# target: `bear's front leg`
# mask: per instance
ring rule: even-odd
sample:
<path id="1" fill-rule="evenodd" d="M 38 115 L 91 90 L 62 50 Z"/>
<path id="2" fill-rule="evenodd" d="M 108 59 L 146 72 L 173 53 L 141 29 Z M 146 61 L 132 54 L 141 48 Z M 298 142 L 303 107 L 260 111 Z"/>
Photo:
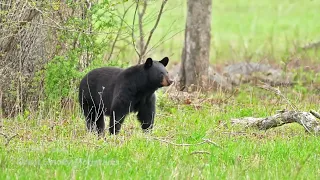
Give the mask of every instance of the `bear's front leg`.
<path id="1" fill-rule="evenodd" d="M 118 134 L 121 128 L 121 124 L 123 123 L 126 116 L 129 113 L 130 103 L 126 103 L 122 101 L 118 100 L 116 100 L 113 104 L 110 113 L 110 119 L 109 130 L 110 134 Z"/>
<path id="2" fill-rule="evenodd" d="M 154 122 L 155 112 L 155 103 L 156 99 L 154 94 L 153 94 L 148 98 L 147 98 L 145 103 L 140 105 L 138 112 L 138 113 L 137 117 L 141 124 L 141 128 L 142 128 L 144 132 L 148 132 L 148 131 L 152 130 Z"/>

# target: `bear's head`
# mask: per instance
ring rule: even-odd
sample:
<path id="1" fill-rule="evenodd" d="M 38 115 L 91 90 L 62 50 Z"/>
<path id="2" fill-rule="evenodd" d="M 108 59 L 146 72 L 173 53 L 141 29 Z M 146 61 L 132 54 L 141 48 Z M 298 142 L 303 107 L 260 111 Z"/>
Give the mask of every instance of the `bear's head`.
<path id="1" fill-rule="evenodd" d="M 173 82 L 169 77 L 168 73 L 165 67 L 166 67 L 169 61 L 169 59 L 170 58 L 166 57 L 159 61 L 153 60 L 151 59 L 153 58 L 148 58 L 144 64 L 144 68 L 147 72 L 148 71 L 149 82 L 152 84 L 154 84 L 159 87 L 168 86 L 172 84 Z"/>

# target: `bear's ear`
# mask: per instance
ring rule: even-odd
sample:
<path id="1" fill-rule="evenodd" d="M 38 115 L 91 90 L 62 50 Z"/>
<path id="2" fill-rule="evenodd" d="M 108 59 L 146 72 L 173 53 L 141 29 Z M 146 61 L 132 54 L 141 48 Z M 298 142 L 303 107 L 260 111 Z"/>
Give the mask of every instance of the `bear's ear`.
<path id="1" fill-rule="evenodd" d="M 169 59 L 170 58 L 166 57 L 164 58 L 160 61 L 158 61 L 166 67 L 169 61 Z"/>
<path id="2" fill-rule="evenodd" d="M 146 63 L 145 61 L 144 67 L 147 69 L 151 67 L 153 63 L 153 60 L 151 58 L 147 58 Z"/>

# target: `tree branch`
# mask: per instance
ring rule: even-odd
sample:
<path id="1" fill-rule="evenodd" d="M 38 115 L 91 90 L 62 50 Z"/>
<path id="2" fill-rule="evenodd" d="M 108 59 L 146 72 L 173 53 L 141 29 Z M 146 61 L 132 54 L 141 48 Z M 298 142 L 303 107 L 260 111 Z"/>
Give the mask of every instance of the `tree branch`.
<path id="1" fill-rule="evenodd" d="M 108 61 L 111 59 L 116 43 L 117 42 L 122 29 L 123 24 L 125 20 L 125 17 L 130 8 L 134 5 L 132 3 L 124 12 L 123 17 L 122 15 L 120 26 L 115 39 L 112 45 L 111 50 L 111 51 L 107 60 Z"/>
<path id="2" fill-rule="evenodd" d="M 150 32 L 149 36 L 142 52 L 141 51 L 141 56 L 144 56 L 149 44 L 153 34 L 157 27 L 159 23 L 164 7 L 167 2 L 167 0 L 163 0 L 156 22 L 154 26 Z M 140 62 L 140 59 L 139 60 Z"/>
<path id="3" fill-rule="evenodd" d="M 211 144 L 217 147 L 222 148 L 221 146 L 214 142 L 209 139 L 203 139 L 203 141 L 193 144 L 184 144 L 186 143 L 180 144 L 176 143 L 163 139 L 156 137 L 154 137 L 152 138 L 161 142 L 167 143 L 175 146 L 195 146 L 207 143 L 210 144 Z"/>
<path id="4" fill-rule="evenodd" d="M 17 136 L 19 135 L 17 134 L 16 134 L 10 137 L 3 133 L 0 133 L 0 135 L 2 135 L 6 140 L 5 146 L 7 146 L 12 139 Z"/>
<path id="5" fill-rule="evenodd" d="M 143 25 L 143 17 L 146 11 L 147 6 L 147 2 L 145 1 L 144 0 L 143 7 L 141 14 L 139 11 L 139 23 L 140 39 L 140 52 L 143 52 L 144 44 L 144 40 Z M 141 58 L 139 56 L 139 60 L 138 64 L 142 63 L 141 62 Z"/>
<path id="6" fill-rule="evenodd" d="M 140 60 L 140 54 L 136 47 L 135 43 L 134 34 L 134 27 L 135 21 L 136 13 L 138 9 L 139 4 L 139 0 L 137 0 L 136 5 L 136 6 L 133 19 L 132 30 L 132 43 L 134 48 L 136 52 L 139 57 Z"/>

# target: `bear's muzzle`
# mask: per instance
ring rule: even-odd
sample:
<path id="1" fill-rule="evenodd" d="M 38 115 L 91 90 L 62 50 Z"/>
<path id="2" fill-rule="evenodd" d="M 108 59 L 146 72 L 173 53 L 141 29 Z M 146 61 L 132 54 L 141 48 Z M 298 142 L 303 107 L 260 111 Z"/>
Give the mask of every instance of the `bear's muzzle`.
<path id="1" fill-rule="evenodd" d="M 169 76 L 164 76 L 161 83 L 162 86 L 170 86 L 173 82 L 174 81 L 170 79 Z"/>

